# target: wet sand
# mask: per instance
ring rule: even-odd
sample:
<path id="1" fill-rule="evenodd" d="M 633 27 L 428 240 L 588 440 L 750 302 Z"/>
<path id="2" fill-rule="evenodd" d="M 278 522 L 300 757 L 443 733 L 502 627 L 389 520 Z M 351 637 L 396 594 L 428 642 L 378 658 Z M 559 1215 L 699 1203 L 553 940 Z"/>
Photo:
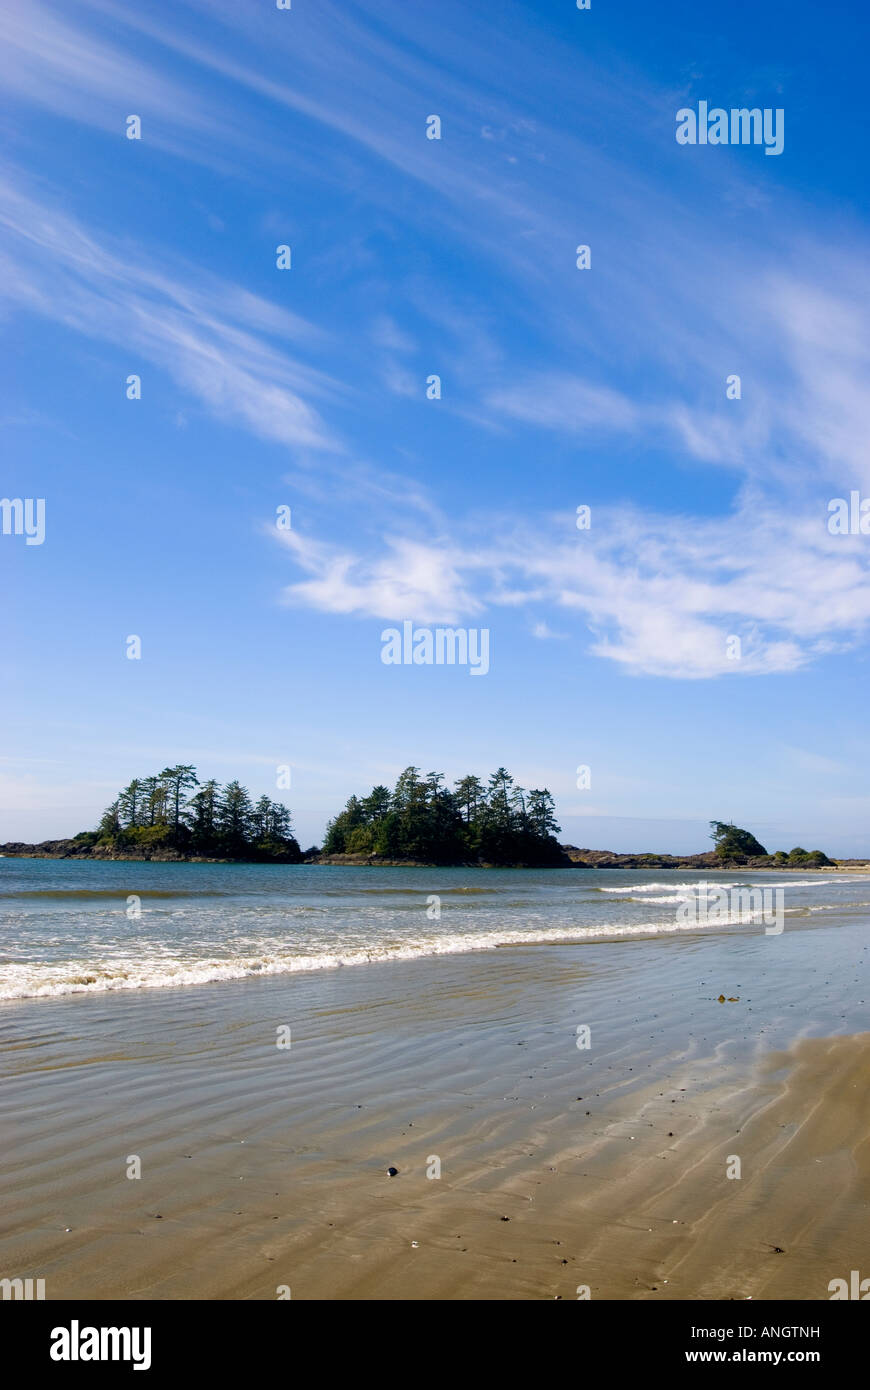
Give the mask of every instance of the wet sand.
<path id="1" fill-rule="evenodd" d="M 870 1120 L 863 1102 L 870 1076 L 870 1034 L 856 1030 L 864 1008 L 865 928 L 788 932 L 778 939 L 728 937 L 514 950 L 190 989 L 10 1004 L 0 1012 L 5 1074 L 0 1105 L 4 1147 L 0 1275 L 45 1278 L 47 1299 L 274 1299 L 285 1285 L 296 1299 L 571 1299 L 586 1285 L 594 1299 L 827 1299 L 829 1280 L 870 1269 Z M 577 1048 L 577 1028 L 591 1027 L 591 1048 Z M 291 1028 L 290 1049 L 275 1046 L 281 1027 Z M 141 1159 L 141 1179 L 126 1177 L 133 1155 Z"/>

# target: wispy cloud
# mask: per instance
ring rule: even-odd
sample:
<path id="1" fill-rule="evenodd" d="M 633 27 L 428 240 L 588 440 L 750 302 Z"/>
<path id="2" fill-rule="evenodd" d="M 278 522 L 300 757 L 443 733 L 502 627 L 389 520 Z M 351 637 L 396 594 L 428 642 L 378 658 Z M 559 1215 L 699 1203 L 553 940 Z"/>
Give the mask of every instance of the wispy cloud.
<path id="1" fill-rule="evenodd" d="M 483 603 L 472 591 L 462 572 L 473 567 L 473 561 L 445 545 L 429 544 L 402 538 L 386 538 L 384 552 L 368 559 L 289 531 L 278 533 L 283 543 L 291 550 L 298 564 L 313 577 L 290 586 L 285 590 L 284 601 L 338 614 L 396 619 L 413 617 L 423 621 L 453 621 L 481 610 Z"/>
<path id="2" fill-rule="evenodd" d="M 860 538 L 831 537 L 824 518 L 770 511 L 755 498 L 723 522 L 694 517 L 651 516 L 598 509 L 591 531 L 571 534 L 572 518 L 561 519 L 561 524 L 518 525 L 507 539 L 492 534 L 470 541 L 387 539 L 382 550 L 366 556 L 287 533 L 285 542 L 311 578 L 287 587 L 285 601 L 327 612 L 366 617 L 455 622 L 486 614 L 495 622 L 499 611 L 546 604 L 581 621 L 576 631 L 591 655 L 620 664 L 628 673 L 692 679 L 794 672 L 822 654 L 843 649 L 866 633 L 870 619 L 870 567 Z M 554 636 L 546 623 L 537 622 L 535 637 Z M 741 640 L 737 660 L 728 640 L 734 636 Z"/>
<path id="3" fill-rule="evenodd" d="M 517 97 L 515 82 L 530 36 L 522 15 L 497 29 L 460 5 L 408 17 L 404 4 L 381 0 L 374 10 L 329 1 L 284 15 L 221 0 L 176 5 L 171 23 L 149 9 L 106 0 L 86 0 L 72 18 L 49 5 L 13 2 L 6 8 L 8 79 L 15 94 L 86 121 L 116 119 L 130 91 L 143 94 L 181 152 L 199 159 L 206 135 L 214 155 L 241 138 L 259 158 L 244 176 L 272 185 L 275 162 L 305 167 L 338 188 L 363 179 L 367 201 L 390 216 L 438 230 L 438 252 L 474 256 L 496 305 L 429 268 L 401 284 L 401 299 L 438 328 L 451 379 L 442 408 L 482 427 L 503 428 L 506 420 L 578 434 L 609 430 L 670 441 L 692 459 L 791 482 L 843 475 L 868 477 L 866 381 L 870 344 L 855 302 L 868 298 L 865 247 L 840 245 L 833 256 L 829 226 L 811 233 L 812 215 L 779 190 L 775 217 L 765 203 L 757 212 L 751 274 L 731 235 L 747 201 L 757 203 L 757 175 L 723 149 L 715 168 L 695 162 L 689 182 L 671 131 L 676 94 L 636 72 L 616 85 L 571 45 L 535 28 L 536 54 L 563 119 L 548 121 Z M 411 399 L 421 382 L 406 360 L 409 332 L 393 314 L 379 324 L 380 378 L 395 397 Z M 294 386 L 281 379 L 263 399 L 262 429 L 271 437 L 315 435 L 318 425 L 281 392 Z M 486 322 L 496 306 L 501 320 L 525 325 L 534 370 L 503 349 Z M 444 141 L 425 141 L 422 121 L 435 100 L 445 119 Z M 252 421 L 259 413 L 258 392 L 241 376 L 238 409 Z M 730 371 L 743 375 L 743 401 L 725 406 L 723 380 Z M 594 242 L 593 271 L 572 269 L 576 240 Z M 219 366 L 209 404 L 228 398 L 237 381 Z M 293 140 L 282 140 L 280 122 L 290 113 Z M 715 179 L 715 212 L 703 195 Z M 584 188 L 582 218 L 572 189 Z M 423 37 L 440 40 L 429 57 Z"/>
<path id="4" fill-rule="evenodd" d="M 141 43 L 134 49 L 120 38 L 120 25 L 114 24 L 106 36 L 84 26 L 84 7 L 78 7 L 74 19 L 66 6 L 60 15 L 55 7 L 40 0 L 6 0 L 0 11 L 0 77 L 5 95 L 123 138 L 127 114 L 137 114 L 143 119 L 149 141 L 158 149 L 216 167 L 230 169 L 229 148 L 245 143 L 237 125 L 227 130 L 223 108 L 189 81 L 174 79 L 143 53 Z"/>
<path id="5" fill-rule="evenodd" d="M 681 164 L 672 131 L 674 94 L 641 79 L 614 84 L 570 46 L 546 34 L 539 56 L 553 101 L 533 114 L 515 88 L 529 38 L 523 17 L 499 30 L 459 4 L 410 17 L 405 4 L 299 6 L 288 17 L 226 0 L 178 4 L 171 19 L 112 0 L 85 0 L 74 21 L 54 7 L 13 1 L 6 10 L 7 78 L 15 95 L 107 129 L 131 91 L 146 94 L 159 123 L 171 111 L 173 152 L 196 159 L 221 126 L 222 96 L 243 113 L 224 137 L 260 149 L 261 165 L 244 176 L 270 186 L 276 162 L 314 169 L 323 184 L 364 196 L 375 226 L 426 228 L 428 265 L 387 271 L 375 255 L 371 279 L 353 289 L 357 340 L 328 375 L 310 364 L 322 335 L 304 320 L 188 264 L 155 271 L 155 258 L 99 235 L 9 177 L 0 188 L 4 300 L 140 355 L 221 419 L 312 456 L 331 450 L 371 505 L 368 525 L 388 538 L 377 544 L 318 540 L 314 527 L 284 536 L 306 578 L 287 587 L 286 601 L 349 615 L 453 621 L 485 611 L 547 604 L 549 617 L 576 614 L 591 652 L 629 671 L 688 677 L 791 671 L 864 635 L 868 618 L 866 558 L 850 540 L 826 536 L 821 488 L 840 493 L 868 479 L 870 334 L 862 308 L 870 288 L 861 238 L 821 230 L 791 194 L 777 197 L 777 219 L 731 151 L 719 151 L 714 211 L 702 194 L 713 185 L 712 163 Z M 498 430 L 512 446 L 527 427 L 583 443 L 610 433 L 666 453 L 669 467 L 724 465 L 755 488 L 719 516 L 630 515 L 599 509 L 589 534 L 544 520 L 513 523 L 505 534 L 452 508 L 449 528 L 419 484 L 356 462 L 330 416 L 331 406 L 367 403 L 349 380 L 362 361 L 398 410 L 422 389 L 422 374 L 441 353 L 451 380 L 439 408 Z M 395 519 L 404 486 L 410 506 L 429 517 L 425 534 Z M 444 115 L 445 140 L 427 143 L 422 123 L 432 108 Z M 578 240 L 593 243 L 593 270 L 577 272 L 572 255 Z M 754 206 L 751 256 L 737 238 L 746 206 Z M 331 268 L 347 253 L 340 236 L 320 254 Z M 724 400 L 728 373 L 742 375 L 742 400 Z M 743 658 L 729 661 L 724 638 L 740 635 Z M 282 143 L 282 120 L 293 120 L 293 139 Z"/>
<path id="6" fill-rule="evenodd" d="M 130 247 L 110 248 L 71 217 L 34 199 L 7 174 L 0 176 L 0 264 L 3 268 L 0 301 L 38 314 L 90 337 L 124 347 L 130 371 L 139 355 L 170 376 L 220 418 L 240 423 L 259 437 L 310 449 L 341 448 L 309 397 L 336 400 L 346 393 L 336 380 L 293 357 L 270 341 L 276 337 L 311 343 L 323 337 L 319 329 L 235 286 L 206 275 L 197 267 L 178 263 L 176 279 L 155 269 Z"/>

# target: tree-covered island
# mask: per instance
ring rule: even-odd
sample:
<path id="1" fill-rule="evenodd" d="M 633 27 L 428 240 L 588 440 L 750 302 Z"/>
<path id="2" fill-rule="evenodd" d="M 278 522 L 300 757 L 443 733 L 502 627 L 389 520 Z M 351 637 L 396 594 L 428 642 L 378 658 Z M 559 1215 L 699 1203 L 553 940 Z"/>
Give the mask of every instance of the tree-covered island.
<path id="1" fill-rule="evenodd" d="M 297 863 L 304 857 L 294 836 L 288 807 L 264 795 L 254 802 L 246 788 L 234 780 L 222 786 L 212 779 L 200 783 L 193 765 L 175 765 L 149 777 L 133 779 L 105 810 L 95 831 L 81 833 L 75 840 L 88 842 L 93 851 L 103 849 L 120 857 L 144 855 L 150 857 L 219 859 Z"/>
<path id="2" fill-rule="evenodd" d="M 524 790 L 502 766 L 485 781 L 470 773 L 447 787 L 444 774 L 408 766 L 391 789 L 379 784 L 366 796 L 351 795 L 344 808 L 327 824 L 323 847 L 302 851 L 294 835 L 289 808 L 263 794 L 256 801 L 236 779 L 222 786 L 212 779 L 200 783 L 194 765 L 175 765 L 149 777 L 134 778 L 105 810 L 97 827 L 71 838 L 32 845 L 16 842 L 0 845 L 2 857 L 80 857 L 104 859 L 211 860 L 238 862 L 516 867 L 757 869 L 833 867 L 837 863 L 820 850 L 807 851 L 800 847 L 770 855 L 751 832 L 722 821 L 710 821 L 714 850 L 689 855 L 618 853 L 560 845 L 553 797 L 547 788 Z M 839 861 L 857 867 L 864 861 Z"/>
<path id="3" fill-rule="evenodd" d="M 553 799 L 547 788 L 525 791 L 502 766 L 485 783 L 472 774 L 456 780 L 450 790 L 442 773 L 430 772 L 424 776 L 412 765 L 402 772 L 393 791 L 379 784 L 365 798 L 351 797 L 342 812 L 328 823 L 323 849 L 324 855 L 359 854 L 386 859 L 442 864 L 475 864 L 533 866 L 565 865 L 568 860 L 554 836 L 559 832 Z"/>

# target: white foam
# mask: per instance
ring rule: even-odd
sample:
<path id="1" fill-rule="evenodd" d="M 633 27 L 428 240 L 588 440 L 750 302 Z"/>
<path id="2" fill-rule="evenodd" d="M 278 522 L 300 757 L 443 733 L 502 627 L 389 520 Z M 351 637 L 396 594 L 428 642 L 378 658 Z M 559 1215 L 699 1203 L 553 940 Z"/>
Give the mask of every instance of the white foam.
<path id="1" fill-rule="evenodd" d="M 391 961 L 411 961 L 429 957 L 459 954 L 510 946 L 568 943 L 713 930 L 747 923 L 737 917 L 703 923 L 681 922 L 671 919 L 631 924 L 609 922 L 571 929 L 496 931 L 436 937 L 425 941 L 384 943 L 368 949 L 292 955 L 190 960 L 168 958 L 164 953 L 152 961 L 116 959 L 99 963 L 74 961 L 60 962 L 40 968 L 29 965 L 6 966 L 0 990 L 0 999 L 38 998 L 150 988 L 173 988 L 255 977 L 301 973 Z"/>
<path id="2" fill-rule="evenodd" d="M 626 896 L 666 889 L 672 892 L 692 891 L 697 892 L 699 888 L 712 889 L 730 889 L 738 887 L 819 887 L 826 883 L 851 883 L 857 876 L 852 874 L 847 878 L 833 878 L 826 875 L 820 878 L 805 880 L 782 880 L 778 878 L 772 881 L 762 881 L 757 878 L 741 878 L 730 881 L 718 881 L 702 879 L 683 882 L 656 882 L 637 885 L 629 883 L 613 887 L 602 887 L 597 890 L 606 893 L 620 893 Z M 646 897 L 645 901 L 656 901 Z"/>
<path id="3" fill-rule="evenodd" d="M 730 888 L 742 884 L 743 880 L 736 880 L 732 882 L 723 882 L 711 880 L 693 880 L 685 882 L 656 882 L 637 885 L 629 883 L 616 887 L 602 887 L 599 891 L 607 893 L 620 893 L 632 895 L 638 893 L 646 893 L 666 889 L 671 892 L 682 891 L 697 891 L 699 887 L 705 887 L 709 890 L 715 888 Z"/>

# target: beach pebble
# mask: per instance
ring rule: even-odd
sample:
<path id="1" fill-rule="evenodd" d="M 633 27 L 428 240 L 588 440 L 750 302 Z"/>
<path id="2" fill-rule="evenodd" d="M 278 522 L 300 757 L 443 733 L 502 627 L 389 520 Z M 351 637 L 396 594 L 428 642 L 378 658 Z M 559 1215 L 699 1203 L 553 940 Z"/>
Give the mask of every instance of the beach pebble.
<path id="1" fill-rule="evenodd" d="M 388 1176 L 393 1177 L 398 1175 L 399 1170 L 391 1165 L 387 1170 Z"/>

